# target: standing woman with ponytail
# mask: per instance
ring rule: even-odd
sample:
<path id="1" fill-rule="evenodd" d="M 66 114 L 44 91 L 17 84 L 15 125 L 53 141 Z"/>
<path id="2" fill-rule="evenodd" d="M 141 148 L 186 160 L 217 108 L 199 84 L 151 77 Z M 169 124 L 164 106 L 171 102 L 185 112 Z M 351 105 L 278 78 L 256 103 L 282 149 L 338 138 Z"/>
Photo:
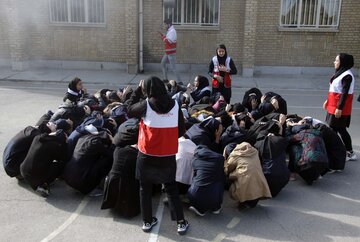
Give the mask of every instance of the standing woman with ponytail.
<path id="1" fill-rule="evenodd" d="M 334 76 L 330 79 L 330 87 L 328 95 L 328 99 L 324 103 L 324 109 L 327 110 L 327 114 L 326 121 L 331 128 L 340 135 L 346 147 L 347 151 L 346 161 L 353 161 L 357 160 L 356 154 L 353 152 L 352 143 L 351 137 L 347 130 L 350 125 L 354 91 L 355 79 L 351 69 L 354 65 L 354 59 L 352 55 L 342 53 L 337 55 L 334 62 L 334 66 L 336 71 Z"/>
<path id="2" fill-rule="evenodd" d="M 212 90 L 213 94 L 217 93 L 219 92 L 224 98 L 227 104 L 230 104 L 231 96 L 231 75 L 237 75 L 237 69 L 231 57 L 228 56 L 226 47 L 224 44 L 220 44 L 216 50 L 216 56 L 213 57 L 209 65 L 209 74 L 211 74 L 213 78 L 212 83 Z"/>

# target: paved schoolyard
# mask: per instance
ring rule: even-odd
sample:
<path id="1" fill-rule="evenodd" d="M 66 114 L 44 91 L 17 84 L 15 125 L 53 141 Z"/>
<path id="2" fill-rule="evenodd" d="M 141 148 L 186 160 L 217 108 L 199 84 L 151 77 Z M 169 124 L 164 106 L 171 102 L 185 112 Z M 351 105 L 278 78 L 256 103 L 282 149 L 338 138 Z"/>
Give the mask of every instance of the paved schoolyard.
<path id="1" fill-rule="evenodd" d="M 0 168 L 0 241 L 163 241 L 360 241 L 360 178 L 360 161 L 348 163 L 343 173 L 329 174 L 309 187 L 300 179 L 291 183 L 274 199 L 260 202 L 259 206 L 253 209 L 239 211 L 235 202 L 231 201 L 226 192 L 223 212 L 219 215 L 210 215 L 200 218 L 187 211 L 185 213 L 191 225 L 189 233 L 182 238 L 175 233 L 175 224 L 171 223 L 168 209 L 159 202 L 160 196 L 154 198 L 154 210 L 162 219 L 153 234 L 145 234 L 140 230 L 141 220 L 139 216 L 131 220 L 124 219 L 109 211 L 100 211 L 101 197 L 85 197 L 68 187 L 61 180 L 54 184 L 50 198 L 43 198 L 32 192 L 28 186 L 6 176 L 4 171 Z M 44 82 L 46 75 L 50 80 L 54 75 L 43 72 L 37 75 L 35 82 L 15 82 L 14 80 L 0 81 L 0 101 L 1 105 L 0 132 L 0 150 L 1 154 L 10 137 L 26 126 L 33 124 L 48 109 L 54 109 L 59 105 L 66 88 L 66 79 Z M 272 90 L 282 95 L 288 100 L 289 113 L 296 113 L 323 119 L 325 115 L 321 108 L 323 100 L 326 96 L 326 78 L 269 76 L 249 79 L 238 78 L 233 93 L 233 101 L 240 101 L 247 87 L 258 86 L 264 91 Z M 87 88 L 91 91 L 104 87 L 131 84 L 135 85 L 141 76 L 120 76 L 119 81 L 113 79 L 118 73 L 108 74 L 109 84 L 100 84 L 101 75 L 87 71 L 84 82 L 92 76 L 98 81 L 88 81 Z M 360 151 L 360 103 L 355 103 L 351 132 L 356 150 Z M 9 77 L 8 73 L 2 72 L 4 77 Z M 21 78 L 30 77 L 25 75 Z"/>

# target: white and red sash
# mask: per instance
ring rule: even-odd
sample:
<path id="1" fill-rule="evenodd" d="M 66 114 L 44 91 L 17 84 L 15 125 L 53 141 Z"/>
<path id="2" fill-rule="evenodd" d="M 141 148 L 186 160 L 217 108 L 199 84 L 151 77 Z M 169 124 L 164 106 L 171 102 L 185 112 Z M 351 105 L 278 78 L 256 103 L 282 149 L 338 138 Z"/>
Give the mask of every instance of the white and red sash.
<path id="1" fill-rule="evenodd" d="M 349 70 L 343 73 L 338 77 L 334 79 L 330 85 L 328 96 L 327 109 L 328 113 L 333 114 L 335 114 L 335 110 L 337 109 L 337 106 L 341 98 L 343 90 L 342 84 L 342 80 L 345 76 L 350 75 L 352 76 L 352 81 L 348 94 L 345 105 L 342 111 L 342 115 L 346 116 L 351 115 L 352 109 L 353 96 L 354 92 L 355 80 L 353 73 Z"/>
<path id="2" fill-rule="evenodd" d="M 176 155 L 178 151 L 178 124 L 179 106 L 176 101 L 173 108 L 168 113 L 164 114 L 160 114 L 155 112 L 151 107 L 147 98 L 147 103 L 146 115 L 140 122 L 138 145 L 139 151 L 146 155 L 164 157 L 162 156 L 167 156 Z"/>
<path id="3" fill-rule="evenodd" d="M 219 64 L 219 62 L 217 56 L 214 56 L 212 60 L 214 67 L 214 75 L 220 75 Z M 224 85 L 226 88 L 230 88 L 231 86 L 231 75 L 228 73 L 226 73 L 224 79 Z M 225 62 L 225 65 L 227 69 L 227 70 L 231 70 L 230 65 L 231 58 L 229 57 L 228 56 Z M 212 83 L 213 88 L 218 88 L 219 86 L 219 82 L 217 79 L 213 78 Z"/>

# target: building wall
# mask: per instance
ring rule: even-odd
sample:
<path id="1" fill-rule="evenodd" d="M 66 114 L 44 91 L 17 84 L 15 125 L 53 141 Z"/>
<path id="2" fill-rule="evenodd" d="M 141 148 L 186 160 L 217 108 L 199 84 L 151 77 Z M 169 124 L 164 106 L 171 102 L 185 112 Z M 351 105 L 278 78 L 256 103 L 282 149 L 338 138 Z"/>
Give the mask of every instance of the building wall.
<path id="1" fill-rule="evenodd" d="M 347 52 L 353 54 L 356 59 L 360 60 L 360 19 L 358 15 L 358 10 L 360 10 L 360 1 L 356 0 L 343 0 L 340 18 L 339 32 L 334 33 L 312 32 L 307 31 L 287 32 L 278 31 L 280 8 L 280 0 L 269 0 L 267 1 L 258 1 L 257 31 L 256 36 L 255 66 L 297 66 L 312 67 L 316 66 L 324 67 L 331 66 L 336 54 L 340 52 Z M 356 65 L 358 68 L 360 65 L 359 60 Z"/>
<path id="2" fill-rule="evenodd" d="M 238 65 L 242 55 L 241 45 L 242 47 L 244 20 L 244 6 L 245 0 L 228 0 L 221 1 L 220 24 L 220 30 L 207 30 L 199 28 L 195 29 L 186 29 L 176 26 L 178 38 L 178 43 L 177 62 L 189 64 L 206 64 L 210 62 L 211 58 L 215 53 L 216 45 L 223 42 L 227 47 L 231 56 Z M 159 63 L 164 52 L 163 43 L 157 32 L 161 30 L 163 21 L 163 13 L 162 0 L 144 0 L 144 62 L 153 63 Z"/>
<path id="3" fill-rule="evenodd" d="M 5 10 L 5 6 L 8 4 L 8 0 L 0 0 L 0 60 L 6 60 L 10 59 L 9 37 L 8 34 L 9 29 L 8 28 L 8 21 L 7 14 Z"/>
<path id="4" fill-rule="evenodd" d="M 11 23 L 9 26 L 6 22 L 1 21 L 0 27 L 3 33 L 10 32 L 2 29 L 8 27 L 13 27 L 13 22 L 18 21 L 20 26 L 18 36 L 26 42 L 22 48 L 15 49 L 12 54 L 17 55 L 18 50 L 27 54 L 29 60 L 55 60 L 116 62 L 120 63 L 137 64 L 138 41 L 137 36 L 137 2 L 133 0 L 109 0 L 105 1 L 106 27 L 57 26 L 50 23 L 49 8 L 49 0 L 43 0 L 32 1 L 24 0 L 10 0 L 14 9 L 18 10 L 18 13 L 10 15 L 8 19 Z M 9 52 L 4 53 L 3 46 L 8 46 L 9 36 L 0 35 L 0 57 L 9 57 Z"/>

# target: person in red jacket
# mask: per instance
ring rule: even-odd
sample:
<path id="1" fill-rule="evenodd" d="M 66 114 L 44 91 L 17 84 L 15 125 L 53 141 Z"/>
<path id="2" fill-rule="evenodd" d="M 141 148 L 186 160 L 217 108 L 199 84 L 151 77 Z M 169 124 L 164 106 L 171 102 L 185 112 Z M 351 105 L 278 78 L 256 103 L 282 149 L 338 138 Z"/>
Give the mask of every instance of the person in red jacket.
<path id="1" fill-rule="evenodd" d="M 169 62 L 171 68 L 177 79 L 177 83 L 181 83 L 180 77 L 176 69 L 176 60 L 177 38 L 177 34 L 175 29 L 170 19 L 166 19 L 164 22 L 165 26 L 166 24 L 167 33 L 163 34 L 159 32 L 163 41 L 165 45 L 165 53 L 161 61 L 161 64 L 163 75 L 164 80 L 168 81 L 167 68 L 167 62 Z"/>
<path id="2" fill-rule="evenodd" d="M 352 55 L 342 53 L 337 55 L 335 60 L 334 65 L 336 71 L 334 75 L 330 81 L 330 86 L 327 100 L 325 101 L 323 106 L 327 113 L 326 121 L 331 128 L 336 132 L 339 133 L 346 147 L 347 151 L 347 161 L 352 161 L 357 160 L 356 154 L 353 151 L 352 142 L 351 137 L 347 130 L 350 125 L 352 109 L 352 105 L 354 92 L 355 79 L 351 69 L 354 65 L 354 59 Z"/>

